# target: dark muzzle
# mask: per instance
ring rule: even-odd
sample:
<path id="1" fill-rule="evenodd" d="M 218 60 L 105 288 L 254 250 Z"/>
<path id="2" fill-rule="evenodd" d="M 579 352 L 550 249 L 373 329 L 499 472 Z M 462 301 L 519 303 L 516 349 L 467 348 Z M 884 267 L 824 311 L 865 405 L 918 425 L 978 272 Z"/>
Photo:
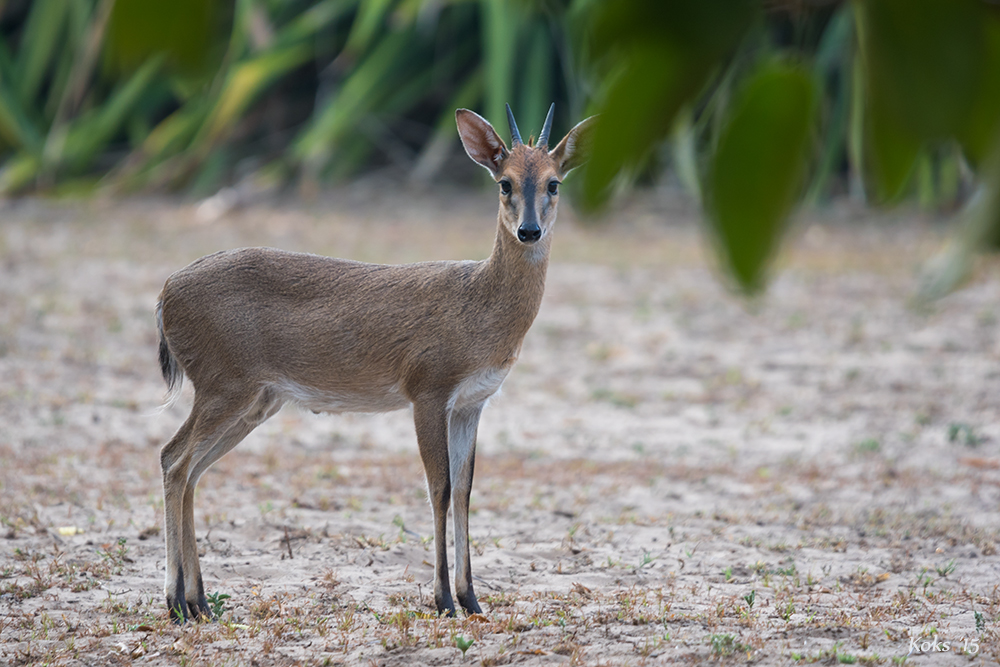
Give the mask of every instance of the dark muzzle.
<path id="1" fill-rule="evenodd" d="M 537 223 L 524 223 L 517 229 L 517 238 L 523 243 L 533 243 L 537 241 L 541 238 L 541 230 Z"/>

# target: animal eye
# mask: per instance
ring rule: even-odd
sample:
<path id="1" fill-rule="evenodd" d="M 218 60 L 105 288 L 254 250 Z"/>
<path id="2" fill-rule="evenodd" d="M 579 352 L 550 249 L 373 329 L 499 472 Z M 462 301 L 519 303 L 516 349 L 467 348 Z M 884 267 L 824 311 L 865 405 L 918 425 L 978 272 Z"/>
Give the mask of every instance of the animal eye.
<path id="1" fill-rule="evenodd" d="M 558 189 L 559 181 L 550 181 L 548 185 L 548 192 L 550 195 L 554 195 L 558 194 Z"/>
<path id="2" fill-rule="evenodd" d="M 507 195 L 511 194 L 512 188 L 511 184 L 507 179 L 500 181 L 500 187 L 502 194 Z"/>

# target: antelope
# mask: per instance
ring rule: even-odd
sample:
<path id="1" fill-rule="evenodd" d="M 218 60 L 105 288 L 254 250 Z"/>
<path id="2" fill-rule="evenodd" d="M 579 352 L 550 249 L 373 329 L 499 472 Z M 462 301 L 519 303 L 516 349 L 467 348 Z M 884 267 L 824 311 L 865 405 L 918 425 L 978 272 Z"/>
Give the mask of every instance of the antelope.
<path id="1" fill-rule="evenodd" d="M 164 495 L 166 559 L 165 595 L 170 617 L 180 624 L 190 618 L 213 618 L 204 590 L 195 535 L 193 504 L 196 484 L 207 469 L 289 401 L 316 412 L 383 412 L 412 407 L 419 452 L 425 473 L 434 526 L 434 599 L 439 614 L 456 615 L 448 577 L 446 526 L 449 502 L 453 507 L 456 598 L 467 614 L 482 613 L 474 592 L 470 564 L 468 518 L 478 424 L 484 405 L 498 390 L 520 353 L 522 342 L 540 307 L 561 180 L 584 161 L 592 117 L 579 123 L 550 151 L 548 147 L 554 104 L 550 108 L 537 142 L 523 143 L 508 104 L 507 113 L 512 138 L 510 150 L 486 119 L 467 109 L 456 110 L 458 133 L 469 158 L 489 170 L 500 189 L 496 238 L 490 257 L 481 261 L 435 261 L 401 265 L 380 265 L 266 248 L 248 248 L 219 252 L 201 258 L 167 278 L 156 307 L 160 367 L 168 388 L 168 401 L 175 401 L 185 374 L 195 387 L 190 415 L 160 453 Z"/>

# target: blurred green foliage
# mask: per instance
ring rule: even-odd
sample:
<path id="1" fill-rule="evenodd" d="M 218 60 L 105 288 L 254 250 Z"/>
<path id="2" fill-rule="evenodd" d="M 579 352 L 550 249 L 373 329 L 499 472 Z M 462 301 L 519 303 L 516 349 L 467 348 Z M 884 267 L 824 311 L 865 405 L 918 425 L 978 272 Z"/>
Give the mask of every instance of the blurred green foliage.
<path id="1" fill-rule="evenodd" d="M 473 106 L 493 118 L 503 118 L 504 102 L 525 110 L 518 114 L 526 128 L 538 128 L 552 99 L 562 102 L 556 124 L 565 126 L 583 111 L 586 98 L 579 88 L 570 27 L 574 20 L 568 3 L 536 3 L 495 0 L 56 0 L 0 3 L 0 193 L 11 194 L 33 189 L 54 190 L 102 185 L 121 190 L 153 189 L 211 191 L 252 171 L 281 182 L 297 180 L 313 186 L 330 177 L 349 175 L 377 163 L 394 162 L 426 181 L 438 173 L 455 141 L 454 108 Z"/>
<path id="2" fill-rule="evenodd" d="M 1000 235 L 1000 139 L 997 132 L 1000 119 L 1000 6 L 981 0 L 864 0 L 824 3 L 713 0 L 697 3 L 666 1 L 655 6 L 641 0 L 619 0 L 594 13 L 595 67 L 606 75 L 595 107 L 605 113 L 595 131 L 593 162 L 585 169 L 586 203 L 597 206 L 611 196 L 622 173 L 656 161 L 667 138 L 673 149 L 672 163 L 680 182 L 702 202 L 721 256 L 740 290 L 753 294 L 766 284 L 766 272 L 797 199 L 820 201 L 844 189 L 858 200 L 891 203 L 911 194 L 925 207 L 947 210 L 968 201 L 961 214 L 962 232 L 925 277 L 922 296 L 937 297 L 953 288 L 968 273 L 972 251 Z"/>
<path id="3" fill-rule="evenodd" d="M 706 206 L 721 252 L 739 283 L 749 290 L 761 289 L 765 280 L 764 270 L 775 251 L 786 219 L 794 204 L 804 174 L 810 143 L 816 97 L 815 83 L 808 70 L 800 66 L 777 62 L 762 64 L 745 83 L 730 107 L 708 168 Z"/>
<path id="4" fill-rule="evenodd" d="M 211 191 L 248 177 L 310 189 L 376 165 L 393 164 L 421 183 L 434 178 L 457 149 L 454 108 L 469 107 L 502 124 L 504 102 L 515 108 L 522 128 L 536 132 L 550 101 L 557 103 L 555 136 L 589 113 L 599 113 L 591 160 L 572 184 L 584 205 L 597 208 L 636 181 L 674 177 L 703 207 L 721 257 L 739 288 L 752 294 L 766 285 L 768 268 L 797 203 L 847 195 L 861 202 L 892 203 L 908 198 L 929 209 L 956 213 L 961 231 L 925 278 L 924 295 L 942 295 L 966 276 L 973 251 L 1000 239 L 1000 6 L 986 0 L 867 0 L 816 2 L 794 0 L 219 0 L 11 0 L 0 3 L 0 193 L 90 189 Z"/>

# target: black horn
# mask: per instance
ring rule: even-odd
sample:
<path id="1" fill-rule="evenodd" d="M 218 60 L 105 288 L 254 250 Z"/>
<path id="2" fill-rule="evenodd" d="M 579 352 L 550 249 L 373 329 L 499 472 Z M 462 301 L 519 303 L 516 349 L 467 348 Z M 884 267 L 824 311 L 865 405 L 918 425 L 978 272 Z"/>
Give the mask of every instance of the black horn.
<path id="1" fill-rule="evenodd" d="M 538 141 L 538 146 L 547 147 L 552 123 L 554 108 L 554 103 L 552 103 L 545 119 Z"/>
<path id="2" fill-rule="evenodd" d="M 523 143 L 520 136 L 514 117 L 509 104 L 506 104 L 507 117 L 512 137 L 512 144 L 511 149 Z"/>

